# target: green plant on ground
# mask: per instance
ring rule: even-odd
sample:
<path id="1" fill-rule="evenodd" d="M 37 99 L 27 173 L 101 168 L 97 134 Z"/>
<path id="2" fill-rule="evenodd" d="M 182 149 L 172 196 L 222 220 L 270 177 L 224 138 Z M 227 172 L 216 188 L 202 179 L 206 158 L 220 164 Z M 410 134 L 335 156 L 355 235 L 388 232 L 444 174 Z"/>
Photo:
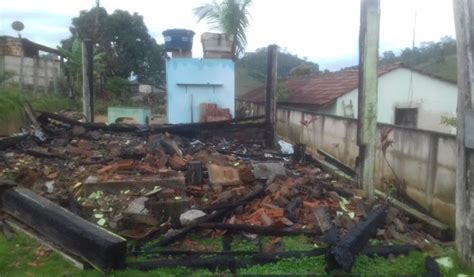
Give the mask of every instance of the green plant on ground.
<path id="1" fill-rule="evenodd" d="M 97 270 L 89 270 L 81 271 L 70 264 L 59 255 L 54 252 L 43 257 L 38 257 L 37 250 L 39 245 L 34 241 L 22 235 L 17 235 L 9 241 L 2 236 L 0 236 L 0 275 L 5 276 L 103 276 Z M 358 276 L 421 276 L 425 273 L 424 266 L 425 253 L 415 251 L 407 255 L 389 259 L 379 257 L 373 258 L 362 256 L 357 257 L 351 274 Z M 312 257 L 283 259 L 275 263 L 254 266 L 237 270 L 237 275 L 292 275 L 327 275 L 325 271 L 326 262 L 324 256 Z M 163 268 L 147 272 L 141 272 L 137 270 L 114 271 L 111 276 L 194 276 L 225 275 L 229 274 L 229 270 L 220 270 L 213 272 L 202 269 L 192 269 L 181 267 L 174 268 Z M 455 256 L 454 250 L 450 248 L 440 248 L 436 250 L 437 256 L 449 259 L 452 264 L 449 268 L 439 265 L 443 276 L 456 276 L 460 273 L 472 275 L 473 271 L 466 270 Z M 290 238 L 283 238 L 282 243 L 285 251 L 296 250 L 308 250 L 313 246 L 309 239 L 301 236 Z M 221 251 L 222 239 L 210 238 L 204 239 L 192 234 L 188 239 L 193 241 L 196 245 L 209 246 L 215 245 Z M 235 236 L 231 246 L 234 251 L 243 250 L 257 250 L 256 244 Z M 340 271 L 333 271 L 331 275 L 344 275 L 347 273 Z M 139 257 L 127 260 L 130 262 L 144 260 Z M 262 237 L 263 243 L 268 243 L 271 239 L 267 237 Z"/>

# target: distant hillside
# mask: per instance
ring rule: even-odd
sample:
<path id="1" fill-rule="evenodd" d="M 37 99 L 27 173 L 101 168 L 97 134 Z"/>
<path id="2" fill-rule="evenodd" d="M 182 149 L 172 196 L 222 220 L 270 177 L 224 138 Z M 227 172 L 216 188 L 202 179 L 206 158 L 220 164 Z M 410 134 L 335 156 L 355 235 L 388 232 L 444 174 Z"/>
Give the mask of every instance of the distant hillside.
<path id="1" fill-rule="evenodd" d="M 238 96 L 242 95 L 251 90 L 264 84 L 266 76 L 267 48 L 260 48 L 254 52 L 246 53 L 244 57 L 237 61 L 236 66 L 236 95 Z M 282 51 L 278 53 L 278 75 L 280 78 L 289 76 L 292 72 L 295 74 L 301 74 L 319 72 L 319 65 L 315 63 L 306 61 L 306 60 L 287 52 Z M 293 70 L 297 68 L 300 70 Z"/>
<path id="2" fill-rule="evenodd" d="M 415 68 L 420 70 L 442 78 L 456 82 L 457 80 L 457 58 L 455 54 L 437 60 L 435 59 L 416 65 Z"/>
<path id="3" fill-rule="evenodd" d="M 249 74 L 245 68 L 243 68 L 237 64 L 236 69 L 235 86 L 236 84 L 236 96 L 241 96 L 250 91 L 263 85 L 264 85 L 264 82 L 257 80 L 249 75 Z"/>

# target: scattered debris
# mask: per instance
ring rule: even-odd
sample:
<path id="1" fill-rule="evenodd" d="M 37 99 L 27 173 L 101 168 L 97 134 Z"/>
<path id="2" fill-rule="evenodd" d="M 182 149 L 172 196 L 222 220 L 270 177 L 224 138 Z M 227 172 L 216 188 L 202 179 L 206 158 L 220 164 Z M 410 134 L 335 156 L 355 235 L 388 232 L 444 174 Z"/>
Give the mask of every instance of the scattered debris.
<path id="1" fill-rule="evenodd" d="M 180 215 L 180 218 L 179 218 L 182 225 L 185 226 L 195 222 L 196 220 L 205 216 L 207 214 L 202 211 L 194 209 L 190 209 L 192 210 L 189 210 Z"/>
<path id="2" fill-rule="evenodd" d="M 194 259 L 162 259 L 132 263 L 128 267 L 146 270 L 163 266 L 183 266 L 215 268 L 232 268 L 276 261 L 285 257 L 297 257 L 327 254 L 328 269 L 339 268 L 350 271 L 356 255 L 389 257 L 429 247 L 430 243 L 421 225 L 413 221 L 413 217 L 390 199 L 389 203 L 382 197 L 374 202 L 367 201 L 362 191 L 343 179 L 336 179 L 324 169 L 331 165 L 314 160 L 304 152 L 304 144 L 295 148 L 284 141 L 279 141 L 281 152 L 265 149 L 262 123 L 243 123 L 247 120 L 233 120 L 195 124 L 149 126 L 89 123 L 80 122 L 60 114 L 42 113 L 37 118 L 37 129 L 44 133 L 45 140 L 34 139 L 34 133 L 0 139 L 0 150 L 5 152 L 0 163 L 0 178 L 13 179 L 23 187 L 13 188 L 11 182 L 0 187 L 0 204 L 9 217 L 16 218 L 74 254 L 105 270 L 125 267 L 125 240 L 113 234 L 118 234 L 134 242 L 132 251 L 149 255 L 156 254 L 161 258 L 180 249 L 191 255 L 198 255 L 189 246 L 188 234 L 193 232 L 202 236 L 223 236 L 227 238 L 235 233 L 254 240 L 259 236 L 274 236 L 272 245 L 261 247 L 263 252 L 242 254 L 229 250 L 229 242 L 225 252 L 214 252 L 215 257 Z M 305 235 L 315 245 L 328 244 L 327 248 L 320 248 L 307 252 L 278 252 L 279 236 Z M 371 238 L 377 238 L 383 245 L 366 246 Z M 46 204 L 38 208 L 26 196 Z M 410 245 L 389 245 L 396 240 Z M 211 113 L 206 116 L 206 121 L 214 121 Z M 260 120 L 260 116 L 249 120 Z"/>

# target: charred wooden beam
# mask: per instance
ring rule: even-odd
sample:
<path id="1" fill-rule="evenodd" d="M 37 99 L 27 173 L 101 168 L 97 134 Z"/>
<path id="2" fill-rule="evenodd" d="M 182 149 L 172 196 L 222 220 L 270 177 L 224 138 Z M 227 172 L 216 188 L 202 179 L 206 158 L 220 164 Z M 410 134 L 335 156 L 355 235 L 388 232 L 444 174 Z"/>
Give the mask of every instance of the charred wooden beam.
<path id="1" fill-rule="evenodd" d="M 346 174 L 354 178 L 356 176 L 356 172 L 349 166 L 345 164 L 341 161 L 337 159 L 337 158 L 321 149 L 319 149 L 316 151 L 320 154 L 324 156 L 324 160 L 332 164 L 340 170 L 344 172 Z"/>
<path id="2" fill-rule="evenodd" d="M 333 191 L 337 192 L 340 196 L 347 198 L 351 198 L 355 195 L 354 194 L 342 188 L 335 187 L 335 186 L 328 182 L 321 180 L 313 179 L 313 182 L 322 188 L 329 191 Z"/>
<path id="3" fill-rule="evenodd" d="M 306 144 L 300 143 L 296 143 L 294 146 L 294 148 L 293 161 L 299 163 L 303 164 L 306 163 Z"/>
<path id="4" fill-rule="evenodd" d="M 205 208 L 201 209 L 206 212 L 210 212 L 218 210 L 232 209 L 245 204 L 263 195 L 265 190 L 265 189 L 262 185 L 258 185 L 256 189 L 252 192 L 242 198 L 229 203 L 218 203 L 212 206 Z"/>
<path id="5" fill-rule="evenodd" d="M 19 147 L 17 147 L 18 150 L 22 152 L 31 156 L 39 158 L 52 159 L 57 159 L 66 160 L 67 158 L 66 156 L 58 154 L 45 152 L 41 151 L 37 151 L 32 149 L 26 149 Z"/>
<path id="6" fill-rule="evenodd" d="M 244 232 L 262 235 L 271 236 L 285 236 L 308 235 L 312 236 L 315 235 L 320 235 L 321 233 L 315 230 L 311 230 L 290 228 L 277 229 L 277 228 L 265 226 L 259 226 L 243 224 L 237 224 L 215 223 L 202 223 L 197 227 L 204 229 L 215 229 L 232 231 L 239 232 Z"/>
<path id="7" fill-rule="evenodd" d="M 108 231 L 97 226 L 25 188 L 19 187 L 14 187 L 3 190 L 0 195 L 1 203 L 1 207 L 4 211 L 30 227 L 55 244 L 67 250 L 71 253 L 82 258 L 103 271 L 124 268 L 125 264 L 126 250 L 126 240 Z"/>
<path id="8" fill-rule="evenodd" d="M 264 194 L 265 186 L 258 185 L 256 189 L 247 195 L 240 199 L 230 203 L 226 207 L 200 218 L 193 223 L 179 230 L 174 234 L 170 236 L 166 237 L 162 239 L 158 242 L 154 244 L 147 247 L 148 250 L 153 248 L 165 246 L 175 241 L 184 237 L 191 231 L 197 228 L 200 224 L 208 222 L 219 218 L 223 216 L 237 207 L 247 203 L 260 196 Z"/>
<path id="9" fill-rule="evenodd" d="M 362 251 L 369 239 L 373 236 L 377 229 L 384 224 L 388 206 L 384 205 L 373 210 L 367 215 L 365 219 L 357 224 L 344 235 L 336 245 L 332 246 L 327 256 L 327 270 L 333 270 L 331 269 L 341 268 L 348 272 L 351 270 L 356 255 Z"/>
<path id="10" fill-rule="evenodd" d="M 186 184 L 197 185 L 201 185 L 202 183 L 203 174 L 202 166 L 202 162 L 198 161 L 189 161 L 187 165 L 186 182 Z"/>
<path id="11" fill-rule="evenodd" d="M 187 258 L 177 259 L 160 259 L 141 262 L 130 263 L 126 266 L 129 268 L 141 270 L 152 270 L 157 268 L 182 266 L 194 268 L 206 268 L 210 270 L 214 270 L 218 268 L 222 269 L 225 268 L 231 269 L 236 268 L 243 268 L 256 265 L 275 262 L 287 258 L 296 258 L 318 256 L 325 255 L 326 249 L 324 248 L 319 248 L 309 251 L 279 252 L 281 253 L 260 253 L 247 257 L 241 257 L 237 258 L 233 255 L 222 254 L 215 257 L 205 258 L 195 258 L 191 259 Z"/>
<path id="12" fill-rule="evenodd" d="M 371 257 L 382 257 L 386 258 L 390 256 L 394 256 L 405 255 L 412 251 L 420 250 L 418 246 L 412 245 L 389 245 L 387 246 L 368 246 L 363 249 L 360 254 L 363 255 Z"/>
<path id="13" fill-rule="evenodd" d="M 248 255 L 254 255 L 260 253 L 256 251 L 201 251 L 181 250 L 155 250 L 151 251 L 133 251 L 129 254 L 134 255 L 147 255 L 148 257 L 177 256 L 200 256 L 221 255 L 241 256 Z"/>
<path id="14" fill-rule="evenodd" d="M 303 201 L 302 197 L 293 197 L 284 209 L 284 213 L 285 217 L 292 221 L 292 222 L 296 222 L 297 220 L 296 214 L 295 213 L 295 209 L 300 206 L 303 202 Z"/>
<path id="15" fill-rule="evenodd" d="M 241 256 L 256 255 L 262 252 L 252 251 L 201 251 L 179 250 L 155 250 L 153 251 L 135 251 L 130 253 L 133 255 L 141 255 L 145 254 L 148 256 L 158 257 L 163 256 L 201 256 L 220 255 Z M 390 256 L 396 256 L 408 254 L 409 252 L 419 250 L 418 246 L 410 245 L 391 245 L 387 246 L 369 246 L 364 248 L 360 254 L 370 257 L 382 257 L 386 258 Z M 328 248 L 319 248 L 322 252 L 327 251 Z M 306 252 L 305 250 L 300 253 Z M 297 253 L 296 251 L 293 253 Z"/>
<path id="16" fill-rule="evenodd" d="M 106 131 L 125 132 L 144 131 L 144 126 L 137 125 L 117 124 L 92 123 L 86 122 L 82 122 L 66 117 L 62 115 L 49 112 L 42 112 L 38 117 L 38 121 L 42 124 L 45 125 L 51 120 L 57 121 L 72 126 L 81 126 L 87 129 L 92 130 L 100 129 Z M 216 129 L 225 126 L 234 126 L 238 127 L 242 125 L 237 123 L 257 121 L 264 118 L 261 116 L 256 116 L 254 117 L 242 118 L 216 122 L 198 123 L 177 124 L 171 125 L 166 124 L 160 125 L 150 125 L 148 131 L 155 133 L 164 132 L 183 131 L 197 129 Z M 258 123 L 247 123 L 244 125 L 253 126 L 265 126 Z"/>
<path id="17" fill-rule="evenodd" d="M 430 277 L 438 277 L 442 276 L 440 270 L 439 266 L 435 259 L 433 257 L 429 256 L 428 255 L 425 259 L 424 266 L 425 264 L 425 275 L 423 276 Z"/>
<path id="18" fill-rule="evenodd" d="M 81 122 L 67 117 L 62 115 L 49 112 L 43 112 L 38 116 L 38 120 L 42 125 L 46 125 L 52 120 L 57 121 L 67 125 L 76 126 L 81 126 L 89 130 L 101 130 L 115 132 L 137 132 L 143 130 L 143 126 L 136 125 L 116 124 L 110 124 L 108 125 L 104 123 L 99 123 Z"/>
<path id="19" fill-rule="evenodd" d="M 12 136 L 0 139 L 0 150 L 3 150 L 14 146 L 18 144 L 22 141 L 31 136 L 27 135 L 20 135 L 18 136 Z"/>

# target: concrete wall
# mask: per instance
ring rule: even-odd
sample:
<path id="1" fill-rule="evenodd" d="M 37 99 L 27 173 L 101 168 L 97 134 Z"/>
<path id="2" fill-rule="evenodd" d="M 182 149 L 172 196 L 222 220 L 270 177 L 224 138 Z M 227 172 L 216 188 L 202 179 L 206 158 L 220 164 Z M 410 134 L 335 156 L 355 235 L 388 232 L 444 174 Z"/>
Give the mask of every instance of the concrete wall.
<path id="1" fill-rule="evenodd" d="M 168 102 L 167 110 L 169 123 L 182 123 L 199 122 L 200 115 L 199 106 L 202 103 L 213 103 L 217 104 L 219 108 L 228 108 L 232 116 L 234 116 L 235 99 L 235 66 L 233 60 L 223 59 L 202 59 L 180 58 L 175 58 L 167 61 L 166 66 Z"/>
<path id="2" fill-rule="evenodd" d="M 456 131 L 454 127 L 447 126 L 440 123 L 442 116 L 455 117 L 457 104 L 457 85 L 409 70 L 405 68 L 399 68 L 381 76 L 378 80 L 378 108 L 377 116 L 378 122 L 390 124 L 395 124 L 395 108 L 418 108 L 418 122 L 417 127 L 421 129 L 441 132 L 455 134 Z M 339 98 L 327 111 L 321 112 L 345 117 L 343 101 L 346 106 L 352 101 L 354 117 L 357 117 L 358 97 L 358 90 L 356 89 Z"/>
<path id="3" fill-rule="evenodd" d="M 454 225 L 455 206 L 456 140 L 454 135 L 384 124 L 378 124 L 377 135 L 379 139 L 381 132 L 390 130 L 388 139 L 393 140 L 393 145 L 386 151 L 387 164 L 382 153 L 380 139 L 377 146 L 375 184 L 380 189 L 385 191 L 384 180 L 395 179 L 394 174 L 388 165 L 391 165 L 395 173 L 406 185 L 405 189 L 406 193 L 435 217 L 448 224 Z M 315 154 L 318 148 L 330 153 L 354 169 L 358 150 L 356 142 L 357 120 L 337 116 L 325 115 L 307 111 L 279 107 L 277 114 L 277 131 L 279 136 L 293 143 L 301 142 L 306 144 L 308 151 Z M 253 115 L 257 114 L 256 109 L 259 105 L 259 114 L 263 114 L 264 110 L 263 105 L 241 101 L 237 101 L 238 107 L 254 111 Z M 313 122 L 306 127 L 301 124 L 302 120 Z"/>
<path id="4" fill-rule="evenodd" d="M 61 65 L 60 60 L 47 60 L 40 58 L 35 58 L 12 56 L 0 56 L 0 71 L 11 71 L 16 74 L 6 83 L 14 84 L 18 84 L 21 80 L 23 85 L 40 88 L 42 90 L 52 91 L 56 89 L 60 78 L 62 78 Z"/>

